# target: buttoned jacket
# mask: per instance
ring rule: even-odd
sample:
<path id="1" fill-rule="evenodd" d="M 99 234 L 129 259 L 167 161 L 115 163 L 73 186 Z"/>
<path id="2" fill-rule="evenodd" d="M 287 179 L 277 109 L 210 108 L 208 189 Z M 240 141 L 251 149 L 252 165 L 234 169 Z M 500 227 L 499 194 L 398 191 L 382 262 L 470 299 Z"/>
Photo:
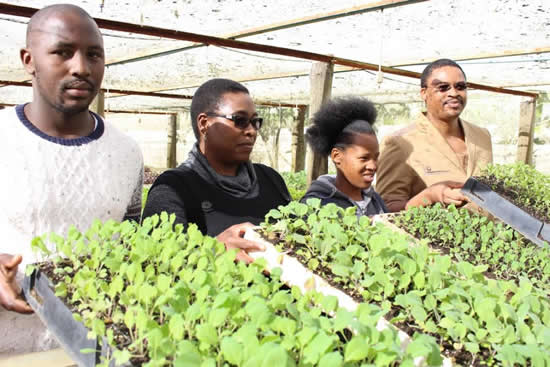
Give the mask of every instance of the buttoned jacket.
<path id="1" fill-rule="evenodd" d="M 378 164 L 376 190 L 383 198 L 387 206 L 391 208 L 391 203 L 398 201 L 407 201 L 429 186 L 444 181 L 454 181 L 463 182 L 470 176 L 478 175 L 487 164 L 492 162 L 492 150 L 491 137 L 488 130 L 474 125 L 462 119 L 459 120 L 464 132 L 467 151 L 468 161 L 466 170 L 458 157 L 442 135 L 432 124 L 422 112 L 414 123 L 384 138 L 381 145 L 381 154 Z"/>

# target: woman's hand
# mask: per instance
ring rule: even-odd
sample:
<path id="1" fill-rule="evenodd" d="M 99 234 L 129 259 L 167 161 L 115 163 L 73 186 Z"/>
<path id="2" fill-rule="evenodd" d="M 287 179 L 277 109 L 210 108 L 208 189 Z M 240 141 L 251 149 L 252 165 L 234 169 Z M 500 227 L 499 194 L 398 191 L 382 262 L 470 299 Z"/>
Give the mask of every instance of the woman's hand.
<path id="1" fill-rule="evenodd" d="M 243 238 L 247 229 L 257 227 L 251 223 L 247 222 L 234 225 L 228 228 L 217 236 L 216 237 L 217 240 L 225 244 L 226 249 L 240 249 L 235 258 L 239 261 L 244 261 L 248 264 L 254 261 L 247 253 L 251 251 L 264 251 L 266 247 L 262 244 L 247 240 Z"/>

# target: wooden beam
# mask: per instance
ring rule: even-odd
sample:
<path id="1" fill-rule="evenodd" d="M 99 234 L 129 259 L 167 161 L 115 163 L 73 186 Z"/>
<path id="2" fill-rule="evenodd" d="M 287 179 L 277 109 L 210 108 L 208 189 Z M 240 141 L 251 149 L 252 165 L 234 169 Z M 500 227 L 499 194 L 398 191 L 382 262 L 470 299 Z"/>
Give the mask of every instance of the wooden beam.
<path id="1" fill-rule="evenodd" d="M 108 93 L 112 94 L 135 95 L 153 97 L 167 98 L 174 99 L 184 99 L 188 100 L 193 99 L 191 95 L 174 94 L 164 93 L 150 92 L 142 91 L 126 90 L 107 88 L 102 88 L 102 90 Z"/>
<path id="2" fill-rule="evenodd" d="M 0 85 L 3 86 L 17 86 L 32 87 L 32 83 L 27 81 L 16 81 L 4 80 L 0 80 Z"/>
<path id="3" fill-rule="evenodd" d="M 499 53 L 488 53 L 470 54 L 454 55 L 447 57 L 455 61 L 461 61 L 480 60 L 485 59 L 506 57 L 530 55 L 533 54 L 547 53 L 550 52 L 550 47 L 546 46 L 547 47 L 541 47 L 526 49 L 507 50 L 499 51 Z M 391 67 L 399 67 L 416 65 L 427 64 L 441 57 L 430 57 L 426 58 L 411 60 L 403 60 L 396 62 L 392 63 Z"/>
<path id="4" fill-rule="evenodd" d="M 262 74 L 262 76 L 242 78 L 240 79 L 232 79 L 240 83 L 247 82 L 262 81 L 267 80 L 282 79 L 296 77 L 305 77 L 310 75 L 306 72 L 281 72 L 283 73 L 266 74 Z M 196 88 L 200 86 L 200 84 L 191 84 L 187 85 L 165 86 L 161 89 L 157 89 L 151 90 L 154 92 L 161 92 L 177 90 L 183 89 Z M 350 67 L 348 71 L 354 71 Z M 335 67 L 335 71 L 339 68 Z"/>
<path id="5" fill-rule="evenodd" d="M 255 105 L 263 106 L 278 107 L 282 107 L 295 108 L 307 106 L 304 104 L 282 103 L 258 100 L 254 100 Z"/>
<path id="6" fill-rule="evenodd" d="M 520 102 L 520 110 L 519 131 L 518 136 L 517 157 L 516 161 L 532 165 L 533 151 L 533 144 L 535 121 L 535 115 L 536 99 L 530 99 L 532 100 Z"/>
<path id="7" fill-rule="evenodd" d="M 305 153 L 306 151 L 304 135 L 304 130 L 307 107 L 303 106 L 298 108 L 298 114 L 295 123 L 292 128 L 292 159 L 291 166 L 292 172 L 297 172 L 301 171 L 305 169 Z"/>
<path id="8" fill-rule="evenodd" d="M 534 86 L 533 84 L 523 85 L 492 86 L 477 83 L 468 82 L 468 88 L 489 91 L 497 93 L 507 94 L 534 98 L 538 97 L 538 93 L 520 91 L 507 88 L 513 87 L 530 86 Z M 292 77 L 304 77 L 310 75 L 306 73 L 298 73 L 293 72 L 289 73 L 281 73 L 264 75 L 260 77 L 252 78 L 246 78 L 235 80 L 239 82 L 248 82 L 268 80 L 289 78 Z M 339 73 L 365 70 L 360 67 L 340 66 L 334 66 L 334 74 Z M 193 88 L 200 86 L 198 85 L 187 85 L 185 86 L 178 86 L 156 90 L 153 92 L 159 92 L 182 89 Z M 415 75 L 404 75 L 404 76 L 419 78 L 421 73 L 414 73 Z M 550 83 L 535 84 L 538 85 L 550 85 Z M 293 107 L 292 105 L 287 107 Z"/>
<path id="9" fill-rule="evenodd" d="M 541 82 L 531 83 L 527 83 L 509 84 L 503 85 L 500 87 L 507 88 L 516 88 L 535 87 L 539 87 L 550 86 L 550 81 L 545 81 L 547 82 L 542 81 Z"/>
<path id="10" fill-rule="evenodd" d="M 99 90 L 107 93 L 129 95 L 136 95 L 154 97 L 168 98 L 177 99 L 192 99 L 192 96 L 188 95 L 175 94 L 154 92 L 138 91 L 106 88 L 103 88 Z M 22 86 L 27 87 L 32 87 L 32 83 L 27 81 L 18 81 L 0 80 L 0 85 Z"/>
<path id="11" fill-rule="evenodd" d="M 89 106 L 89 110 L 103 117 L 105 117 L 105 107 L 104 109 L 105 103 L 105 95 L 103 90 L 99 90 L 99 91 L 96 96 L 92 102 Z"/>
<path id="12" fill-rule="evenodd" d="M 544 53 L 550 53 L 550 47 L 541 47 L 539 48 L 512 50 L 503 51 L 502 55 L 498 54 L 493 54 L 487 53 L 483 54 L 455 56 L 449 56 L 448 58 L 455 61 L 463 61 L 515 56 L 519 56 Z M 247 82 L 258 81 L 296 77 L 304 77 L 310 75 L 305 72 L 288 72 L 284 73 L 264 74 L 258 77 L 247 78 L 235 80 L 239 82 Z M 427 58 L 418 60 L 419 59 L 405 61 L 403 60 L 395 62 L 388 66 L 393 68 L 398 67 L 427 64 L 438 59 L 436 58 Z M 363 69 L 353 67 L 336 65 L 334 69 L 334 73 L 342 73 L 362 70 Z M 198 85 L 193 85 L 181 86 L 181 85 L 152 91 L 161 92 L 179 89 L 198 87 Z M 541 84 L 524 84 L 504 85 L 496 86 L 501 88 L 505 88 L 540 85 L 549 85 L 550 83 L 543 83 Z"/>
<path id="13" fill-rule="evenodd" d="M 193 96 L 189 95 L 185 95 L 169 93 L 148 92 L 142 91 L 126 90 L 107 88 L 103 88 L 99 90 L 107 93 L 118 94 L 122 95 L 117 97 L 132 95 L 138 95 L 142 96 L 155 97 L 175 99 L 180 99 L 191 100 Z M 297 104 L 281 102 L 275 102 L 267 101 L 255 100 L 255 105 L 278 107 L 287 107 L 294 108 L 304 106 L 303 104 Z M 31 82 L 26 82 L 4 80 L 0 80 L 0 85 L 9 86 L 9 85 L 16 86 L 33 87 Z"/>
<path id="14" fill-rule="evenodd" d="M 252 36 L 269 32 L 281 30 L 324 21 L 361 14 L 374 11 L 418 3 L 427 1 L 429 0 L 382 0 L 354 6 L 349 8 L 332 11 L 324 13 L 315 14 L 310 16 L 302 17 L 271 24 L 266 26 L 248 29 L 229 36 L 228 38 L 239 38 Z"/>
<path id="15" fill-rule="evenodd" d="M 506 94 L 536 98 L 539 94 L 533 93 L 513 90 L 497 87 L 480 84 L 476 83 L 468 82 L 468 88 L 488 91 Z M 381 70 L 385 73 L 420 79 L 421 73 L 414 72 L 406 70 L 393 68 L 382 66 Z M 336 58 L 334 58 L 333 61 L 342 65 L 354 67 L 358 69 L 377 70 L 377 68 L 375 69 L 368 67 L 361 62 L 357 62 L 352 60 L 348 60 Z"/>
<path id="16" fill-rule="evenodd" d="M 322 104 L 330 98 L 331 94 L 333 74 L 333 63 L 313 63 L 310 76 L 310 116 L 313 116 L 320 108 Z M 319 176 L 328 172 L 328 157 L 314 152 L 310 148 L 310 152 L 308 160 L 307 175 L 308 186 Z"/>
<path id="17" fill-rule="evenodd" d="M 111 110 L 109 109 L 105 111 L 108 114 L 112 113 L 115 114 L 130 114 L 157 115 L 171 115 L 175 113 L 176 112 L 168 112 L 150 111 L 144 110 L 146 111 L 126 110 Z"/>
<path id="18" fill-rule="evenodd" d="M 468 87 L 471 89 L 488 91 L 498 93 L 534 98 L 538 97 L 538 93 L 521 91 L 510 89 L 508 88 L 527 86 L 533 86 L 540 85 L 538 86 L 550 85 L 549 83 L 518 85 L 495 86 L 491 86 L 483 84 L 468 82 Z M 306 73 L 279 73 L 277 74 L 270 74 L 255 78 L 246 78 L 235 80 L 239 82 L 248 82 L 268 80 L 289 78 L 292 77 L 304 77 L 310 75 Z M 359 67 L 335 66 L 334 70 L 334 74 L 345 72 L 360 71 L 365 69 Z M 187 85 L 185 86 L 179 86 L 155 90 L 155 92 L 161 92 L 166 91 L 198 87 L 198 85 Z M 407 75 L 402 76 L 414 77 L 419 79 L 420 73 L 415 73 L 419 76 Z"/>
<path id="19" fill-rule="evenodd" d="M 279 55 L 352 67 L 359 69 L 378 71 L 379 66 L 375 64 L 358 61 L 310 52 L 274 46 L 221 38 L 193 33 L 128 23 L 104 19 L 94 18 L 100 28 L 109 29 L 116 31 L 127 32 L 185 41 L 190 41 L 212 45 L 234 48 Z M 21 16 L 32 16 L 38 9 L 0 3 L 0 13 Z M 475 88 L 478 89 L 502 93 L 532 97 L 536 97 L 537 94 L 475 84 Z M 385 73 L 415 78 L 420 78 L 420 73 L 410 71 L 406 70 L 382 66 L 381 70 Z"/>
<path id="20" fill-rule="evenodd" d="M 184 41 L 189 41 L 211 45 L 227 47 L 280 55 L 330 63 L 334 60 L 331 56 L 310 52 L 274 46 L 217 37 L 188 32 L 174 30 L 144 25 L 135 24 L 106 19 L 94 18 L 99 28 L 108 29 L 115 31 L 126 32 Z M 8 4 L 4 3 L 0 3 L 0 13 L 18 16 L 30 17 L 39 9 Z M 378 66 L 373 64 L 368 64 L 373 68 L 378 68 Z"/>
<path id="21" fill-rule="evenodd" d="M 105 110 L 106 115 L 107 114 L 133 114 L 154 115 L 171 115 L 175 113 L 173 112 L 168 112 L 150 111 L 146 111 L 124 110 L 110 110 L 109 109 Z M 12 107 L 17 105 L 18 104 L 0 103 L 0 107 Z"/>
<path id="22" fill-rule="evenodd" d="M 132 91 L 128 90 L 108 89 L 102 89 L 104 90 L 110 92 L 108 93 L 121 94 L 116 96 L 108 97 L 106 98 L 111 98 L 124 97 L 130 95 L 137 95 L 163 98 L 182 99 L 191 100 L 193 96 L 189 95 L 171 94 L 166 93 L 152 92 Z M 295 108 L 301 106 L 301 104 L 297 104 L 282 102 L 274 102 L 270 101 L 254 100 L 255 105 L 263 106 L 280 107 L 284 107 Z"/>
<path id="23" fill-rule="evenodd" d="M 502 94 L 506 94 L 520 96 L 528 97 L 536 99 L 538 97 L 538 93 L 518 91 L 513 90 L 499 87 L 495 87 L 481 84 L 468 82 L 467 84 L 469 89 L 477 90 L 481 90 L 493 92 Z"/>
<path id="24" fill-rule="evenodd" d="M 237 39 L 271 32 L 300 26 L 354 15 L 390 8 L 427 1 L 429 0 L 381 0 L 334 11 L 288 20 L 251 28 L 237 32 L 218 36 L 227 39 Z M 114 60 L 108 61 L 107 66 L 122 64 L 139 61 L 155 57 L 164 56 L 206 46 L 204 43 L 195 43 L 186 47 L 172 48 L 166 48 L 137 56 L 135 55 L 130 58 Z"/>
<path id="25" fill-rule="evenodd" d="M 178 115 L 173 113 L 170 117 L 170 121 L 168 127 L 168 131 L 167 154 L 167 168 L 175 168 L 177 164 L 176 158 L 177 156 L 177 129 Z"/>

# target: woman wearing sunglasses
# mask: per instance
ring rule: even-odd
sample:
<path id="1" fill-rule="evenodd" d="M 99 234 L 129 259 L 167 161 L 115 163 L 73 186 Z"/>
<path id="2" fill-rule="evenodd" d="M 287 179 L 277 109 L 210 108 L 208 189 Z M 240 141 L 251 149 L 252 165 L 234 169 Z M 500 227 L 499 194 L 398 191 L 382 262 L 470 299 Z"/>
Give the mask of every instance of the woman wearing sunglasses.
<path id="1" fill-rule="evenodd" d="M 257 115 L 256 109 L 247 89 L 239 83 L 226 79 L 212 79 L 200 86 L 194 94 L 191 105 L 191 115 L 192 127 L 197 140 L 186 161 L 175 169 L 164 172 L 155 182 L 149 192 L 143 215 L 144 218 L 164 211 L 176 214 L 176 223 L 195 223 L 204 234 L 215 236 L 229 248 L 240 248 L 244 250 L 260 249 L 258 245 L 242 238 L 246 229 L 259 224 L 270 209 L 287 204 L 291 199 L 282 177 L 273 169 L 261 164 L 252 164 L 249 159 L 262 123 L 262 118 Z M 251 261 L 246 252 L 242 251 L 237 255 L 240 260 Z"/>
<path id="2" fill-rule="evenodd" d="M 306 139 L 313 150 L 320 154 L 329 155 L 336 168 L 336 175 L 323 175 L 313 182 L 301 201 L 305 202 L 310 198 L 319 198 L 322 204 L 333 203 L 344 208 L 354 206 L 358 216 L 366 215 L 370 216 L 383 213 L 387 211 L 382 199 L 374 190 L 372 186 L 378 165 L 379 147 L 377 138 L 372 127 L 377 115 L 374 105 L 368 100 L 358 97 L 336 98 L 325 103 L 313 117 L 313 123 L 306 133 Z"/>

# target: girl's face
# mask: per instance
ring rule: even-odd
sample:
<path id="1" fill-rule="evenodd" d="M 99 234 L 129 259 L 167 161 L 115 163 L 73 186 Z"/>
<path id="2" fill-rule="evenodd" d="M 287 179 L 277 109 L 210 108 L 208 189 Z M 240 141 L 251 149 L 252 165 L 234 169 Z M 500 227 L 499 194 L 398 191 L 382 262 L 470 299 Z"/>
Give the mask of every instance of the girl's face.
<path id="1" fill-rule="evenodd" d="M 352 143 L 345 148 L 332 148 L 331 157 L 338 170 L 351 185 L 362 190 L 369 188 L 372 184 L 376 172 L 379 155 L 379 146 L 378 141 L 375 135 L 359 133 L 354 135 Z"/>

